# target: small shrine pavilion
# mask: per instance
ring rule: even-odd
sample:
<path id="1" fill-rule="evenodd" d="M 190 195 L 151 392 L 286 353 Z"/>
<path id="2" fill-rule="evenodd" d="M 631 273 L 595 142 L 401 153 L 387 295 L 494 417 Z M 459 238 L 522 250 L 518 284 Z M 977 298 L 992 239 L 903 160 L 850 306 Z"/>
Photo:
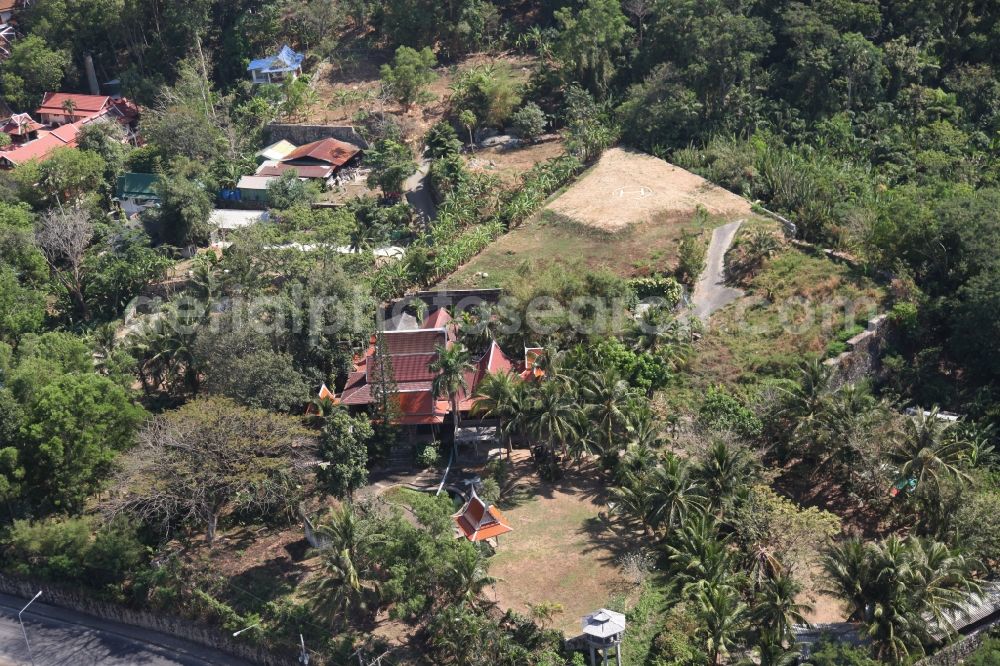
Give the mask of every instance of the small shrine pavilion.
<path id="1" fill-rule="evenodd" d="M 469 499 L 460 511 L 453 516 L 461 536 L 473 542 L 488 540 L 512 531 L 513 528 L 509 526 L 500 511 L 493 506 L 485 503 L 476 493 L 473 486 Z"/>

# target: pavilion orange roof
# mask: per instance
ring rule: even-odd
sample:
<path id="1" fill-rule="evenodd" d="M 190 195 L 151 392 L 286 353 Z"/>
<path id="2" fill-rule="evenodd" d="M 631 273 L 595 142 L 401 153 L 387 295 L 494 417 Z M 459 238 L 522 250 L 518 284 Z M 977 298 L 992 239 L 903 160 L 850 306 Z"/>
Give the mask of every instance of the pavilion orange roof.
<path id="1" fill-rule="evenodd" d="M 473 488 L 471 493 L 471 497 L 461 510 L 453 516 L 461 536 L 471 541 L 483 541 L 512 531 L 501 512 L 492 505 L 488 505 L 480 499 Z"/>

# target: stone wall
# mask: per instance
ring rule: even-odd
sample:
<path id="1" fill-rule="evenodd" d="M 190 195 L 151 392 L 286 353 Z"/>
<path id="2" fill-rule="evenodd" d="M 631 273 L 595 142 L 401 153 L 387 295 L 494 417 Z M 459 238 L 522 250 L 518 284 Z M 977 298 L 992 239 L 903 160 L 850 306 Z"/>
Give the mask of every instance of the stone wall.
<path id="1" fill-rule="evenodd" d="M 939 651 L 933 655 L 916 662 L 915 666 L 957 666 L 980 647 L 988 632 L 980 632 L 963 638 Z"/>
<path id="2" fill-rule="evenodd" d="M 833 358 L 828 359 L 823 363 L 832 368 L 833 374 L 831 380 L 834 387 L 857 382 L 867 377 L 877 376 L 880 368 L 879 361 L 883 352 L 891 326 L 887 315 L 881 314 L 869 320 L 866 330 L 849 339 L 846 343 L 848 350 Z"/>
<path id="3" fill-rule="evenodd" d="M 368 144 L 357 132 L 353 126 L 327 125 L 285 124 L 273 123 L 268 125 L 265 132 L 268 144 L 284 139 L 298 146 L 326 138 L 332 138 L 351 143 L 362 148 L 367 148 Z"/>
<path id="4" fill-rule="evenodd" d="M 261 666 L 293 666 L 298 663 L 295 658 L 275 655 L 262 647 L 253 645 L 247 640 L 235 641 L 229 633 L 218 628 L 167 614 L 129 608 L 113 603 L 93 598 L 81 591 L 70 587 L 18 578 L 0 574 L 0 592 L 30 600 L 39 589 L 44 591 L 42 599 L 44 603 L 88 614 L 98 618 L 161 632 L 225 652 L 233 656 Z"/>

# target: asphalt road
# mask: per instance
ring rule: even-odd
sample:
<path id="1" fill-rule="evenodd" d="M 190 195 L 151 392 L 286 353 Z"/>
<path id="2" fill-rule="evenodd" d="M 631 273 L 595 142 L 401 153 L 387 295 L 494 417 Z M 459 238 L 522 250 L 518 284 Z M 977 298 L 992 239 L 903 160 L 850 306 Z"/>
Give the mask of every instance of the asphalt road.
<path id="1" fill-rule="evenodd" d="M 743 220 L 739 220 L 714 229 L 706 259 L 706 266 L 696 285 L 692 296 L 693 314 L 704 322 L 708 320 L 711 314 L 744 295 L 744 291 L 726 286 L 724 258 Z"/>
<path id="2" fill-rule="evenodd" d="M 430 167 L 430 159 L 422 157 L 419 163 L 417 171 L 405 180 L 403 187 L 407 201 L 420 215 L 426 226 L 435 219 L 436 211 L 433 200 L 429 192 L 427 175 Z"/>
<path id="3" fill-rule="evenodd" d="M 106 621 L 92 616 L 46 605 L 36 600 L 23 616 L 25 628 L 34 658 L 34 666 L 204 666 L 208 665 L 245 666 L 249 663 L 214 650 L 165 634 L 115 622 Z M 28 601 L 11 596 L 0 594 L 0 666 L 32 666 L 16 614 Z"/>

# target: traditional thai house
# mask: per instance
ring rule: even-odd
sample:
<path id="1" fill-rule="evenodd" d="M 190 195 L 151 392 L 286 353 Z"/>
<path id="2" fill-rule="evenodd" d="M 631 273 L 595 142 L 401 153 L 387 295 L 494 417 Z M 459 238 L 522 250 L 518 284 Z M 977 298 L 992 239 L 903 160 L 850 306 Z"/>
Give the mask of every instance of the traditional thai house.
<path id="1" fill-rule="evenodd" d="M 428 315 L 417 328 L 384 331 L 379 334 L 383 344 L 383 354 L 387 357 L 392 371 L 392 383 L 398 402 L 397 425 L 411 426 L 411 434 L 420 431 L 433 431 L 447 420 L 453 420 L 452 407 L 447 396 L 434 395 L 432 384 L 437 373 L 430 369 L 439 356 L 438 348 L 450 348 L 456 341 L 457 325 L 444 308 L 438 308 Z M 376 354 L 376 336 L 373 336 L 368 349 L 355 359 L 354 370 L 350 373 L 343 389 L 334 401 L 351 409 L 363 409 L 374 403 L 373 386 L 382 379 L 380 363 Z M 473 362 L 465 377 L 467 389 L 460 391 L 458 405 L 461 418 L 467 416 L 474 405 L 477 386 L 490 373 L 512 371 L 513 365 L 496 343 L 491 341 L 488 348 Z"/>

